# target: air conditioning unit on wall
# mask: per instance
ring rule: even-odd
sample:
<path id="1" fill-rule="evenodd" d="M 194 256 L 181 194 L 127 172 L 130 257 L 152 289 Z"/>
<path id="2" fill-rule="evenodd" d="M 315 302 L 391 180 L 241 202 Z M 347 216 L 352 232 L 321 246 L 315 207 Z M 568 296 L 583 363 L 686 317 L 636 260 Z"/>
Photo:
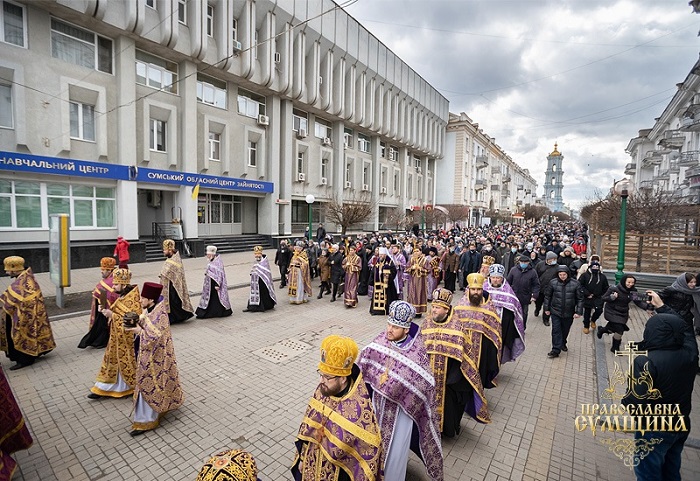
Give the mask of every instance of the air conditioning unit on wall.
<path id="1" fill-rule="evenodd" d="M 321 185 L 327 185 L 327 178 L 323 177 L 321 179 Z"/>
<path id="2" fill-rule="evenodd" d="M 259 114 L 257 123 L 260 125 L 267 126 L 269 125 L 269 117 L 265 115 L 260 115 Z"/>
<path id="3" fill-rule="evenodd" d="M 330 146 L 332 145 L 331 140 L 330 138 L 326 137 L 322 139 L 322 144 L 326 146 Z"/>
<path id="4" fill-rule="evenodd" d="M 347 189 L 350 189 L 352 187 L 352 183 L 350 181 L 346 181 L 344 186 L 346 190 Z"/>
<path id="5" fill-rule="evenodd" d="M 305 173 L 298 173 L 297 176 L 297 181 L 302 182 L 306 181 L 305 180 Z"/>

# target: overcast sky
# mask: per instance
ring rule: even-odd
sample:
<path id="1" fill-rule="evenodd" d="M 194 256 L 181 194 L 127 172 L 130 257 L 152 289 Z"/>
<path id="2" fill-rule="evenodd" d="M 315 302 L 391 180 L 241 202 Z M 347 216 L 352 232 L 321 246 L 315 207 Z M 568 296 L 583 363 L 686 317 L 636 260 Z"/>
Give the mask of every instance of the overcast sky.
<path id="1" fill-rule="evenodd" d="M 453 113 L 465 112 L 476 122 L 521 166 L 529 169 L 538 184 L 538 195 L 542 195 L 547 156 L 557 140 L 564 157 L 564 202 L 577 209 L 592 198 L 595 188 L 607 188 L 624 176 L 624 165 L 632 159 L 624 152 L 629 140 L 637 135 L 639 129 L 652 127 L 675 92 L 676 84 L 683 81 L 698 57 L 700 16 L 693 14 L 687 0 L 360 0 L 345 9 L 446 97 Z"/>

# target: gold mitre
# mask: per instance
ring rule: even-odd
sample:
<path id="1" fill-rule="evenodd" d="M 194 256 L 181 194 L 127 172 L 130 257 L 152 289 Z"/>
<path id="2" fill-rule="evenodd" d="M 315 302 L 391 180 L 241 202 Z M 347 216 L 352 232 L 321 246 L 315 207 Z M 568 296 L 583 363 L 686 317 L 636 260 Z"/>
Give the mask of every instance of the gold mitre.
<path id="1" fill-rule="evenodd" d="M 485 277 L 478 273 L 471 273 L 467 277 L 468 288 L 477 288 L 482 289 L 485 281 Z"/>
<path id="2" fill-rule="evenodd" d="M 175 241 L 171 239 L 165 239 L 162 245 L 164 250 L 168 249 L 171 250 L 175 250 Z"/>
<path id="3" fill-rule="evenodd" d="M 100 262 L 100 266 L 101 270 L 113 270 L 116 266 L 116 262 L 115 258 L 111 257 L 103 257 Z"/>
<path id="4" fill-rule="evenodd" d="M 23 257 L 17 256 L 9 256 L 4 259 L 4 267 L 5 271 L 19 271 L 24 270 L 25 261 Z"/>
<path id="5" fill-rule="evenodd" d="M 482 265 L 486 266 L 490 266 L 495 263 L 495 258 L 491 256 L 485 255 L 482 260 Z"/>
<path id="6" fill-rule="evenodd" d="M 432 304 L 444 307 L 448 309 L 450 308 L 452 303 L 453 293 L 449 290 L 445 288 L 438 288 L 433 291 L 432 296 Z"/>
<path id="7" fill-rule="evenodd" d="M 259 245 L 258 245 L 253 248 L 254 254 L 262 254 L 263 252 L 263 247 Z"/>
<path id="8" fill-rule="evenodd" d="M 318 369 L 325 374 L 336 376 L 349 376 L 352 371 L 352 367 L 357 357 L 359 350 L 357 345 L 353 339 L 337 335 L 330 335 L 323 340 L 320 348 L 321 354 L 321 359 L 318 365 Z"/>
<path id="9" fill-rule="evenodd" d="M 210 458 L 201 469 L 195 481 L 257 481 L 257 467 L 255 461 L 250 453 L 242 450 L 232 450 L 219 453 Z"/>
<path id="10" fill-rule="evenodd" d="M 113 285 L 130 285 L 131 281 L 132 274 L 129 269 L 122 268 L 118 268 L 113 270 Z"/>

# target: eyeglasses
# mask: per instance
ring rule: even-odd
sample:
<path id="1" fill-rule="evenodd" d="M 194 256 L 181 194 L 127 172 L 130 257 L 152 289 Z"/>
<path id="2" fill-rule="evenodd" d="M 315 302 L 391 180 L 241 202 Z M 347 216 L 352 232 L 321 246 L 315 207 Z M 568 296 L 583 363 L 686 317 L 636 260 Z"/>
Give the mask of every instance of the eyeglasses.
<path id="1" fill-rule="evenodd" d="M 317 370 L 317 372 L 321 378 L 325 381 L 330 381 L 339 377 L 341 376 L 330 376 L 323 373 L 319 370 Z"/>

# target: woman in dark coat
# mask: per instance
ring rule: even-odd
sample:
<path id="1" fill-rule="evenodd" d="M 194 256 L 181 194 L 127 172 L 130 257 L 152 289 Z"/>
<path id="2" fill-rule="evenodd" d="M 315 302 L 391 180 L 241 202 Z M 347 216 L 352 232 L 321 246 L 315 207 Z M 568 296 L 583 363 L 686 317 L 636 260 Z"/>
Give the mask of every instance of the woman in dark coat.
<path id="1" fill-rule="evenodd" d="M 635 287 L 636 278 L 631 275 L 625 274 L 617 285 L 610 287 L 603 296 L 601 300 L 605 301 L 604 314 L 604 318 L 608 321 L 606 326 L 597 326 L 597 335 L 600 340 L 604 334 L 612 334 L 613 338 L 611 352 L 616 352 L 620 348 L 623 333 L 629 330 L 627 323 L 629 319 L 629 303 L 633 302 L 639 307 L 646 310 L 653 307 L 645 301 L 646 295 L 638 292 Z"/>
<path id="2" fill-rule="evenodd" d="M 689 273 L 685 273 L 678 276 L 671 286 L 665 288 L 658 293 L 664 304 L 673 309 L 692 329 L 694 317 L 697 313 L 696 307 L 694 299 L 700 296 L 700 288 L 697 288 L 697 281 L 694 275 Z"/>
<path id="3" fill-rule="evenodd" d="M 329 258 L 329 254 L 327 250 L 323 249 L 321 254 L 318 259 L 318 266 L 319 274 L 321 282 L 320 290 L 319 294 L 317 298 L 320 299 L 322 298 L 324 293 L 329 295 L 331 292 L 330 286 L 331 268 Z"/>

